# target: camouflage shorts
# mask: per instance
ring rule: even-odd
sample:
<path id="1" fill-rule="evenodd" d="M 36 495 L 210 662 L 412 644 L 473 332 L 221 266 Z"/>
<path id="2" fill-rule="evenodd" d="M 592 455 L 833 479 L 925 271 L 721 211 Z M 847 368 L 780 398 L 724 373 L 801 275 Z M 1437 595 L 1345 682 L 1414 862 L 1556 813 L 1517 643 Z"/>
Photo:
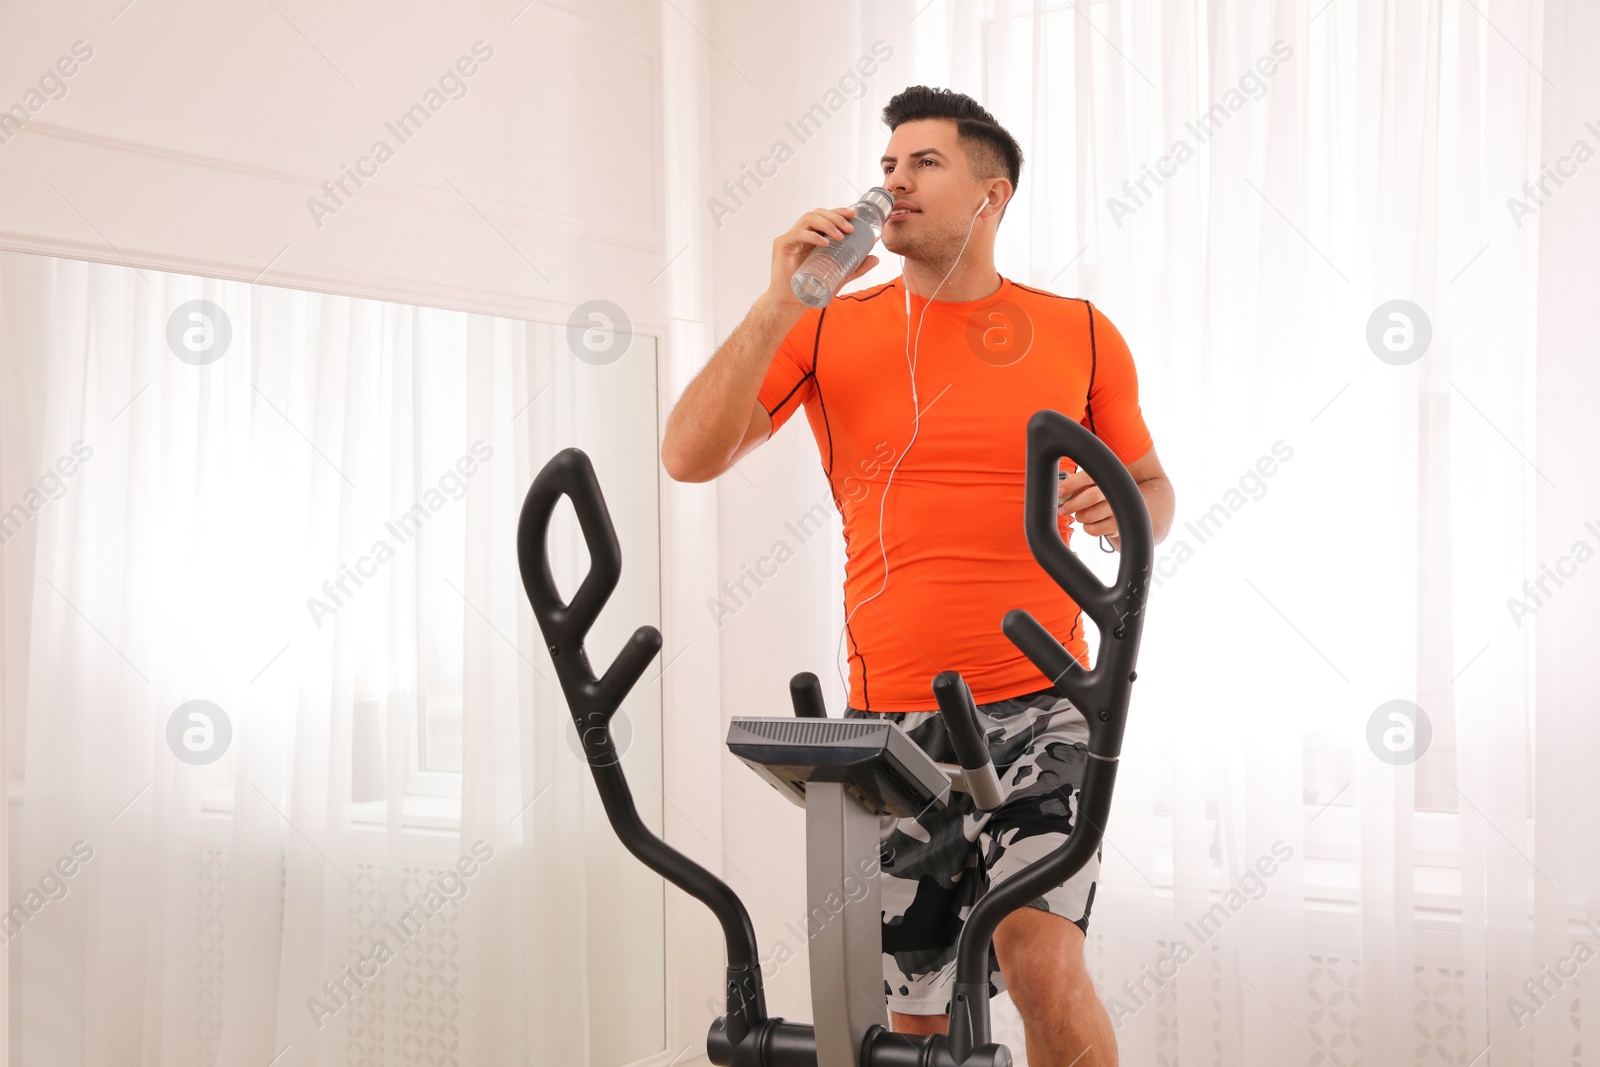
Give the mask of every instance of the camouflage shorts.
<path id="1" fill-rule="evenodd" d="M 1080 711 L 1049 689 L 977 707 L 979 726 L 986 738 L 1006 799 L 993 813 L 977 812 L 969 794 L 952 791 L 949 807 L 928 809 L 914 818 L 882 817 L 880 858 L 885 984 L 889 1008 L 903 1014 L 948 1015 L 957 938 L 972 906 L 986 889 L 1063 845 L 1072 823 L 1087 756 L 1088 726 Z M 1086 931 L 1100 865 L 1100 850 L 1070 879 L 1027 905 L 1068 919 Z M 844 718 L 886 718 L 900 725 L 937 762 L 958 762 L 938 711 L 874 713 L 846 707 Z M 989 958 L 991 997 L 1006 988 L 991 944 Z"/>

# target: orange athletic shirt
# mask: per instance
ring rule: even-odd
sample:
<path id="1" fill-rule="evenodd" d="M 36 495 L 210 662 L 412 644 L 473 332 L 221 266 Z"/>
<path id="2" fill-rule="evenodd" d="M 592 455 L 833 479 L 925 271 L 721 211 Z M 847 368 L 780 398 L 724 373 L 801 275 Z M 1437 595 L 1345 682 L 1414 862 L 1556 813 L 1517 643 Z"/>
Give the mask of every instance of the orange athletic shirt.
<path id="1" fill-rule="evenodd" d="M 986 298 L 962 302 L 911 300 L 910 335 L 927 305 L 916 349 L 917 398 L 923 414 L 914 440 L 904 279 L 836 297 L 824 310 L 809 309 L 784 339 L 757 394 L 777 432 L 803 404 L 843 525 L 846 551 L 845 604 L 850 706 L 873 713 L 936 709 L 930 683 L 943 670 L 959 670 L 979 705 L 1041 690 L 1049 681 L 1003 634 L 1000 621 L 1013 608 L 1025 608 L 1086 667 L 1088 662 L 1080 609 L 1036 562 L 1026 542 L 1023 522 L 1027 421 L 1042 407 L 1057 410 L 1092 429 L 1126 464 L 1143 457 L 1153 444 L 1139 408 L 1134 364 L 1121 334 L 1091 303 L 1023 286 L 1002 277 L 998 290 Z M 879 542 L 880 505 L 897 460 L 882 517 L 882 549 Z M 1065 540 L 1073 533 L 1069 515 L 1058 523 Z"/>

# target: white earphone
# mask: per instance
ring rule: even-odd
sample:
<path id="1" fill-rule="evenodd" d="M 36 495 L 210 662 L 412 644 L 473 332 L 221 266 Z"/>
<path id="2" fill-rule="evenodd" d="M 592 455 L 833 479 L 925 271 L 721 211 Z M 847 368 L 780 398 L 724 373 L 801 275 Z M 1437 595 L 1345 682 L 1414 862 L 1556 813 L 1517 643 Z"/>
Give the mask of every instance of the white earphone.
<path id="1" fill-rule="evenodd" d="M 907 356 L 913 406 L 913 434 L 891 470 L 880 499 L 880 522 L 878 536 L 881 557 L 884 563 L 884 578 L 879 590 L 858 604 L 847 616 L 836 650 L 836 668 L 840 668 L 840 678 L 848 700 L 849 686 L 848 681 L 839 665 L 839 654 L 843 649 L 844 636 L 855 613 L 886 589 L 889 567 L 883 543 L 883 531 L 886 499 L 896 470 L 914 444 L 920 427 L 920 410 L 915 380 L 916 358 L 922 324 L 928 307 L 956 267 L 967 245 L 979 215 L 988 202 L 987 196 L 976 207 L 965 239 L 952 266 L 927 300 L 919 316 L 916 336 L 914 340 L 910 330 L 910 302 L 909 283 L 905 287 L 905 302 L 907 322 Z"/>

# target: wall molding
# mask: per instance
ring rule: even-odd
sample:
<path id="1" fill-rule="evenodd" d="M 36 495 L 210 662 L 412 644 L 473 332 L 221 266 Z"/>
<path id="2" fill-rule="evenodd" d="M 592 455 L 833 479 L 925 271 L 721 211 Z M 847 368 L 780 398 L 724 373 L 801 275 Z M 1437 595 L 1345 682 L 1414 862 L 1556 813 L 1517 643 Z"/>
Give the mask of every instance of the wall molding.
<path id="1" fill-rule="evenodd" d="M 572 311 L 571 303 L 502 290 L 488 291 L 478 287 L 457 286 L 396 274 L 270 266 L 263 272 L 253 273 L 231 261 L 131 246 L 109 251 L 102 243 L 85 241 L 76 235 L 13 230 L 0 226 L 0 249 L 68 259 L 355 298 L 377 300 L 533 322 L 564 324 Z M 667 321 L 663 316 L 630 316 L 633 335 L 654 337 L 660 353 L 666 341 Z"/>
<path id="2" fill-rule="evenodd" d="M 302 156 L 287 165 L 235 152 L 204 151 L 156 140 L 130 137 L 103 125 L 79 119 L 64 120 L 52 117 L 32 119 L 16 137 L 32 134 L 59 141 L 289 185 L 305 189 L 307 198 L 321 194 L 322 183 L 328 179 L 328 165 Z M 655 225 L 649 234 L 546 208 L 528 206 L 493 197 L 475 194 L 471 203 L 488 215 L 527 228 L 665 257 L 665 235 L 659 211 L 655 215 Z M 451 189 L 380 174 L 361 189 L 360 196 L 365 201 L 381 201 L 409 210 L 424 209 L 468 214 L 481 223 L 474 211 Z M 654 55 L 646 55 L 653 81 L 660 81 L 659 63 Z M 652 112 L 659 115 L 660 108 L 652 105 Z"/>

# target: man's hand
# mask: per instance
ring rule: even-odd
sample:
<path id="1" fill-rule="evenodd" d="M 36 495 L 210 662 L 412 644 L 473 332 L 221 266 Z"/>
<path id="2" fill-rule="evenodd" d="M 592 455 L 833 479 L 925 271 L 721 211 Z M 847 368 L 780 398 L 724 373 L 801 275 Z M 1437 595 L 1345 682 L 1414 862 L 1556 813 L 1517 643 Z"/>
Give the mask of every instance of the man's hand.
<path id="1" fill-rule="evenodd" d="M 807 308 L 792 292 L 790 281 L 814 248 L 828 245 L 832 240 L 842 240 L 847 232 L 854 229 L 854 205 L 835 209 L 818 208 L 801 216 L 793 226 L 773 242 L 771 278 L 766 298 L 776 306 L 795 314 L 803 313 Z M 841 288 L 877 266 L 879 258 L 869 253 L 841 284 Z"/>
<path id="2" fill-rule="evenodd" d="M 1080 468 L 1067 478 L 1058 481 L 1058 514 L 1069 514 L 1091 536 L 1108 536 L 1114 550 L 1120 550 L 1120 539 L 1115 518 L 1110 505 L 1088 474 Z M 1125 464 L 1144 500 L 1150 517 L 1155 544 L 1160 544 L 1166 537 L 1172 523 L 1175 505 L 1174 491 L 1153 446 L 1139 460 Z"/>
<path id="3" fill-rule="evenodd" d="M 1120 548 L 1120 540 L 1112 508 L 1086 471 L 1080 469 L 1058 483 L 1058 514 L 1069 514 L 1072 521 L 1078 522 L 1085 533 L 1091 536 L 1107 536 L 1114 548 Z"/>

